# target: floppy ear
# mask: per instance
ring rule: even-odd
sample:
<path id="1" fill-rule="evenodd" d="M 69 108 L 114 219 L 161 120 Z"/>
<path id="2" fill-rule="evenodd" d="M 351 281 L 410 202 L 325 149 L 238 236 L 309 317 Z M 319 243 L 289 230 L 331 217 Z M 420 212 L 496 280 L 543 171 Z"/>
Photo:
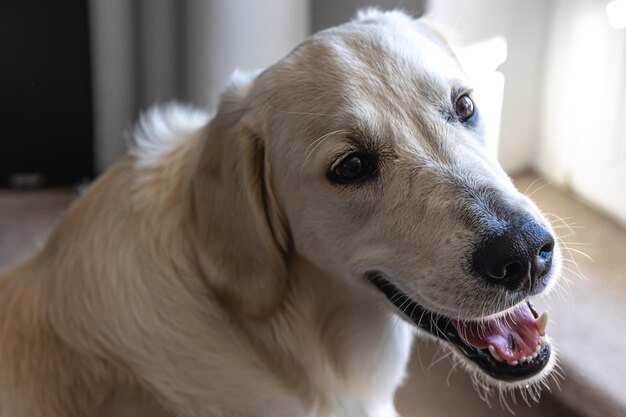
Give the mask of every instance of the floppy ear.
<path id="1" fill-rule="evenodd" d="M 200 263 L 209 285 L 227 307 L 246 315 L 261 316 L 269 313 L 280 303 L 286 283 L 287 273 L 286 257 L 289 249 L 287 229 L 272 188 L 269 154 L 265 139 L 242 120 L 246 111 L 246 95 L 250 87 L 249 83 L 234 82 L 223 96 L 217 114 L 208 127 L 208 134 L 193 178 L 194 206 L 198 240 L 198 254 Z"/>

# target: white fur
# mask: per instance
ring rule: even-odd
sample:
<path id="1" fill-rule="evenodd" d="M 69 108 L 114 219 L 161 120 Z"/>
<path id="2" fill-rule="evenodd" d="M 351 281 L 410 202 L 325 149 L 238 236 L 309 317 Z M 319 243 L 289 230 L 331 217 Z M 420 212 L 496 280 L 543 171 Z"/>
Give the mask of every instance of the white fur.
<path id="1" fill-rule="evenodd" d="M 131 149 L 130 153 L 136 157 L 136 165 L 139 169 L 160 164 L 165 156 L 174 149 L 179 141 L 189 141 L 189 136 L 197 133 L 210 121 L 210 115 L 205 112 L 193 107 L 175 103 L 171 103 L 161 107 L 155 107 L 140 116 L 139 120 L 130 135 Z"/>

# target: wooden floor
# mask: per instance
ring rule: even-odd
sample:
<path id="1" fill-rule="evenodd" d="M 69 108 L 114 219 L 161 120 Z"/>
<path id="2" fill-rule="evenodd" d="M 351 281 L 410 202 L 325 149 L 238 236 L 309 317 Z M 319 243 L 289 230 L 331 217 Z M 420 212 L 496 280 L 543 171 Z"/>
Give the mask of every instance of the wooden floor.
<path id="1" fill-rule="evenodd" d="M 577 325 L 594 326 L 593 310 L 597 303 L 589 301 L 589 294 L 601 294 L 595 297 L 626 297 L 626 230 L 556 188 L 549 186 L 532 195 L 544 211 L 557 214 L 568 222 L 587 225 L 573 237 L 565 226 L 557 230 L 569 242 L 593 244 L 584 248 L 596 258 L 596 264 L 572 251 L 574 259 L 580 264 L 575 268 L 570 262 L 566 276 L 573 283 L 555 296 L 549 304 L 551 318 L 549 332 L 559 342 L 566 372 L 571 373 L 562 385 L 562 392 L 553 386 L 556 394 L 545 393 L 540 404 L 536 404 L 529 408 L 518 395 L 516 405 L 510 397 L 507 402 L 517 417 L 562 416 L 575 416 L 572 406 L 586 415 L 621 415 L 613 413 L 617 407 L 609 387 L 608 399 L 599 400 L 596 394 L 581 394 L 581 390 L 587 390 L 587 380 L 581 383 L 580 375 L 587 375 L 593 366 L 599 379 L 607 372 L 626 396 L 626 372 L 624 368 L 626 349 L 613 353 L 620 362 L 613 368 L 599 373 L 596 367 L 606 368 L 607 361 L 577 361 L 578 351 L 588 352 L 598 347 L 598 341 L 590 341 L 580 334 L 585 328 L 578 329 Z M 461 370 L 452 370 L 449 361 L 428 342 L 417 342 L 409 371 L 409 378 L 397 397 L 398 407 L 403 417 L 423 416 L 434 417 L 462 416 L 466 417 L 511 416 L 510 412 L 501 405 L 497 397 L 492 398 L 490 405 L 482 401 L 474 391 L 467 374 Z M 0 191 L 0 271 L 41 245 L 53 224 L 77 195 L 68 189 L 24 192 Z M 598 290 L 602 281 L 583 281 L 576 277 L 579 271 L 590 277 L 598 276 L 603 280 L 620 282 L 624 294 L 611 290 L 609 296 L 606 289 Z M 614 316 L 609 321 L 610 325 L 626 329 L 625 321 L 626 311 L 611 311 Z M 522 192 L 537 178 L 529 175 L 515 179 Z M 583 306 L 588 317 L 580 318 L 582 313 L 573 311 L 573 302 Z M 538 179 L 528 191 L 536 190 L 545 183 Z M 583 400 L 589 405 L 581 405 L 580 395 L 592 396 Z M 608 412 L 597 401 L 609 402 Z M 585 362 L 571 367 L 569 362 Z M 583 322 L 568 320 L 574 316 Z M 560 221 L 553 217 L 555 224 L 560 225 Z M 584 246 L 572 245 L 578 250 Z M 621 349 L 619 343 L 612 348 Z"/>
<path id="2" fill-rule="evenodd" d="M 61 216 L 66 207 L 76 198 L 76 194 L 72 191 L 64 189 L 58 190 L 16 191 L 0 190 L 0 272 L 23 257 L 31 253 L 43 244 L 47 235 L 57 219 Z"/>

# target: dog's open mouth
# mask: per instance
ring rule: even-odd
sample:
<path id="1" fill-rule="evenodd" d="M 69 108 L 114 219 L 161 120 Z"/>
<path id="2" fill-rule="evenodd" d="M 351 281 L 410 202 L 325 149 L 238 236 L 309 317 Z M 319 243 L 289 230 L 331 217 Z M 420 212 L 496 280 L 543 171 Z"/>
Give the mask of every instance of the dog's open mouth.
<path id="1" fill-rule="evenodd" d="M 513 382 L 527 379 L 540 373 L 549 362 L 551 350 L 544 333 L 547 322 L 547 314 L 538 315 L 529 301 L 521 303 L 514 309 L 500 316 L 486 318 L 480 321 L 462 321 L 451 319 L 432 313 L 415 302 L 378 274 L 373 274 L 367 277 L 401 312 L 420 328 L 453 345 L 467 358 L 476 364 L 484 372 L 493 378 L 499 380 Z"/>

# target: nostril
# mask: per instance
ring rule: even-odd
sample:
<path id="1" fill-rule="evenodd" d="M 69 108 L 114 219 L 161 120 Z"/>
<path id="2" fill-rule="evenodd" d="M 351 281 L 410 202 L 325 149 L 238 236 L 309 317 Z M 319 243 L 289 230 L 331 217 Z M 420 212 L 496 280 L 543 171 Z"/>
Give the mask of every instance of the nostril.
<path id="1" fill-rule="evenodd" d="M 534 261 L 532 277 L 533 282 L 536 282 L 546 276 L 551 269 L 554 248 L 555 242 L 551 235 L 548 242 L 543 245 L 539 250 L 536 255 L 536 260 Z"/>
<path id="2" fill-rule="evenodd" d="M 505 279 L 509 279 L 513 277 L 515 277 L 520 274 L 522 270 L 522 266 L 521 262 L 517 261 L 515 261 L 507 264 L 504 268 L 504 274 L 503 278 Z"/>
<path id="3" fill-rule="evenodd" d="M 540 258 L 546 261 L 550 260 L 552 257 L 554 246 L 554 244 L 555 243 L 551 242 L 546 244 L 539 250 L 538 255 Z"/>
<path id="4" fill-rule="evenodd" d="M 503 259 L 495 256 L 489 258 L 482 269 L 486 277 L 491 280 L 491 282 L 504 286 L 511 290 L 518 290 L 524 285 L 525 279 L 529 272 L 529 263 L 524 261 L 523 259 Z"/>
<path id="5" fill-rule="evenodd" d="M 507 281 L 516 279 L 524 273 L 524 267 L 523 262 L 519 260 L 503 261 L 497 261 L 494 263 L 488 263 L 482 268 L 485 275 L 495 281 Z"/>

